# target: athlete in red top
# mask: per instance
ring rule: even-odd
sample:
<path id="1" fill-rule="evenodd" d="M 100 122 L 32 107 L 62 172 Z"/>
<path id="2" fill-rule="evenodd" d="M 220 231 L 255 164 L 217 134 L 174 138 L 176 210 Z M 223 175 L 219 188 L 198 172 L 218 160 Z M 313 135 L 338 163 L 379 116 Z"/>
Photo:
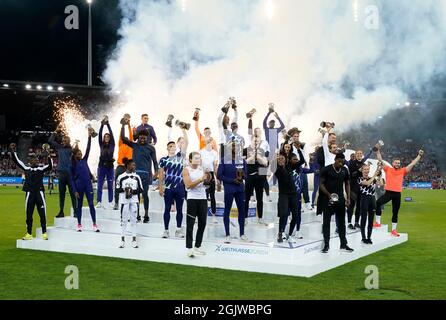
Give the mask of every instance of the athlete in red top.
<path id="1" fill-rule="evenodd" d="M 421 159 L 424 154 L 423 150 L 419 150 L 417 157 L 406 167 L 401 167 L 401 162 L 399 158 L 393 159 L 392 165 L 382 159 L 381 151 L 378 143 L 376 146 L 378 148 L 377 157 L 379 161 L 383 163 L 384 170 L 386 177 L 385 194 L 378 199 L 376 205 L 376 221 L 373 227 L 381 227 L 381 222 L 380 220 L 382 212 L 382 206 L 392 200 L 392 236 L 400 236 L 396 230 L 398 219 L 398 214 L 401 203 L 401 195 L 404 177 L 406 176 Z"/>

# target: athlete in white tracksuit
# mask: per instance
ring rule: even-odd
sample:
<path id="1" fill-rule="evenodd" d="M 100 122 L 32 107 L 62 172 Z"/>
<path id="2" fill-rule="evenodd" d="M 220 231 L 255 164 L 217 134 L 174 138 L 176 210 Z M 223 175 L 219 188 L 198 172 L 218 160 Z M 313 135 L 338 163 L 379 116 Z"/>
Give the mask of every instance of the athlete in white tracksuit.
<path id="1" fill-rule="evenodd" d="M 143 191 L 141 179 L 138 174 L 135 173 L 136 166 L 134 161 L 125 159 L 124 161 L 126 172 L 117 177 L 116 187 L 119 194 L 119 202 L 122 216 L 121 220 L 122 232 L 121 234 L 122 238 L 120 248 L 125 248 L 125 236 L 129 218 L 131 223 L 132 243 L 133 248 L 139 248 L 136 241 L 137 227 L 137 209 L 139 205 L 139 196 Z"/>

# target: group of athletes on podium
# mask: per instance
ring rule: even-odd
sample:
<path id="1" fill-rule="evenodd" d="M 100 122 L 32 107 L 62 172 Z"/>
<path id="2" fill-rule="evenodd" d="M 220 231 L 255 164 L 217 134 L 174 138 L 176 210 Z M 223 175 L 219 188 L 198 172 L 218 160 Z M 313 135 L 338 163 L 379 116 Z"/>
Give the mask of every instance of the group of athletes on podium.
<path id="1" fill-rule="evenodd" d="M 158 190 L 165 203 L 163 238 L 170 238 L 169 229 L 171 210 L 176 211 L 176 226 L 175 237 L 186 238 L 187 256 L 207 254 L 201 247 L 207 219 L 209 202 L 213 222 L 217 221 L 215 192 L 223 187 L 224 195 L 224 215 L 225 243 L 230 243 L 230 213 L 234 199 L 238 212 L 239 236 L 242 241 L 250 241 L 245 233 L 250 200 L 255 191 L 258 223 L 266 225 L 263 219 L 263 195 L 265 191 L 269 201 L 269 183 L 278 186 L 278 200 L 277 211 L 279 222 L 278 242 L 296 242 L 300 236 L 302 197 L 308 190 L 307 174 L 314 173 L 313 206 L 319 189 L 316 212 L 323 225 L 323 254 L 329 251 L 331 216 L 335 215 L 337 232 L 340 238 L 340 249 L 349 252 L 354 251 L 347 245 L 345 216 L 347 212 L 348 228 L 361 230 L 363 244 L 372 244 L 372 227 L 380 227 L 383 204 L 392 201 L 392 236 L 398 237 L 397 224 L 404 176 L 419 162 L 424 153 L 421 149 L 416 157 L 407 167 L 402 167 L 400 159 L 393 159 L 391 164 L 382 159 L 381 150 L 382 142 L 373 146 L 365 157 L 362 150 L 356 150 L 349 160 L 345 160 L 345 149 L 337 145 L 333 122 L 321 122 L 322 146 L 310 151 L 308 146 L 299 140 L 301 131 L 295 127 L 287 130 L 271 102 L 268 106 L 269 110 L 263 122 L 263 128 L 253 128 L 254 109 L 247 113 L 248 123 L 248 143 L 238 132 L 238 107 L 235 99 L 231 97 L 223 107 L 218 118 L 219 140 L 217 144 L 208 126 L 201 132 L 199 126 L 200 109 L 196 108 L 193 119 L 199 143 L 198 148 L 188 154 L 189 140 L 187 135 L 191 125 L 169 115 L 166 124 L 169 128 L 167 148 L 167 154 L 158 161 L 155 146 L 157 138 L 154 128 L 148 124 L 148 114 L 141 115 L 142 124 L 135 128 L 130 125 L 130 114 L 125 114 L 121 121 L 121 128 L 118 143 L 117 167 L 114 166 L 115 139 L 107 116 L 102 120 L 99 135 L 89 126 L 87 147 L 84 154 L 78 146 L 78 142 L 72 147 L 70 137 L 58 129 L 43 147 L 48 156 L 46 163 L 40 165 L 37 157 L 29 157 L 27 165 L 18 158 L 15 143 L 10 145 L 10 152 L 13 160 L 24 172 L 26 180 L 24 184 L 27 232 L 23 239 L 32 240 L 33 211 L 36 206 L 40 219 L 43 239 L 47 241 L 46 224 L 46 208 L 43 181 L 44 174 L 54 166 L 48 152 L 50 145 L 57 150 L 60 210 L 57 218 L 64 217 L 64 203 L 67 186 L 70 195 L 78 232 L 82 232 L 82 208 L 84 195 L 87 199 L 94 232 L 100 232 L 96 222 L 96 208 L 113 208 L 121 212 L 122 237 L 120 248 L 124 248 L 127 223 L 131 225 L 132 247 L 137 248 L 137 222 L 150 222 L 149 209 L 149 187 L 154 180 L 158 179 Z M 88 163 L 92 140 L 97 135 L 100 153 L 97 171 L 97 205 L 94 204 L 93 178 Z M 374 151 L 379 162 L 377 170 L 371 173 L 368 159 Z M 183 231 L 183 206 L 185 198 L 187 202 L 186 221 L 186 232 Z M 108 206 L 103 199 L 102 188 L 107 180 Z M 181 137 L 173 137 L 174 124 L 182 131 Z M 143 200 L 144 215 L 142 219 L 139 205 L 141 196 Z M 193 229 L 197 218 L 198 223 L 194 244 Z M 385 191 L 378 198 L 375 193 L 384 187 Z M 276 121 L 270 117 L 275 117 L 280 124 L 276 128 Z M 355 211 L 355 223 L 351 222 Z M 288 231 L 285 232 L 291 214 Z M 382 177 L 384 170 L 386 182 Z M 311 206 L 306 198 L 306 204 Z"/>

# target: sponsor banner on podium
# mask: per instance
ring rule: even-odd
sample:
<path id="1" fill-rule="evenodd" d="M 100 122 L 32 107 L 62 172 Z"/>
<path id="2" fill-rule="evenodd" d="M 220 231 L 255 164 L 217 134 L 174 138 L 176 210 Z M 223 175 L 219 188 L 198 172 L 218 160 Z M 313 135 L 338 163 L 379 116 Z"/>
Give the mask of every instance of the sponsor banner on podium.
<path id="1" fill-rule="evenodd" d="M 12 184 L 10 185 L 22 184 L 22 177 L 15 177 L 5 176 L 1 176 L 0 179 L 0 184 Z M 44 177 L 43 181 L 44 185 L 48 183 L 48 177 Z M 53 180 L 54 184 L 58 184 L 58 179 L 55 179 Z"/>
<path id="2" fill-rule="evenodd" d="M 223 217 L 224 213 L 224 207 L 217 207 L 216 210 L 216 216 L 221 217 Z M 248 209 L 248 217 L 256 217 L 256 208 L 254 207 Z M 238 218 L 238 212 L 237 208 L 231 208 L 230 217 L 231 218 Z M 212 212 L 210 207 L 208 207 L 208 216 L 212 216 Z"/>

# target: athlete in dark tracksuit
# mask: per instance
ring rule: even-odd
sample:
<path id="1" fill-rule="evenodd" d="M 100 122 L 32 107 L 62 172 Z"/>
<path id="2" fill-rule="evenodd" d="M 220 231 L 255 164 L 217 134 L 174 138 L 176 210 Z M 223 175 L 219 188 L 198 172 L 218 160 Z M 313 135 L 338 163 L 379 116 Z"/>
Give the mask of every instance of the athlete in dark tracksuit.
<path id="1" fill-rule="evenodd" d="M 232 160 L 225 159 L 223 158 L 218 168 L 217 178 L 223 182 L 224 186 L 224 215 L 223 219 L 227 241 L 230 234 L 229 230 L 230 218 L 230 213 L 234 199 L 236 203 L 238 211 L 238 220 L 240 233 L 240 237 L 244 236 L 245 216 L 245 198 L 244 181 L 247 175 L 247 165 L 245 160 L 240 157 L 236 158 L 235 152 L 236 146 L 235 148 L 236 143 L 233 142 Z"/>
<path id="2" fill-rule="evenodd" d="M 107 179 L 108 201 L 110 204 L 113 200 L 113 191 L 114 169 L 114 161 L 113 157 L 115 145 L 115 141 L 110 125 L 108 121 L 101 123 L 98 140 L 100 148 L 100 155 L 98 169 L 97 194 L 97 203 L 102 203 L 102 191 L 103 187 L 104 179 Z M 102 135 L 103 131 L 104 123 L 108 129 L 109 134 Z"/>
<path id="3" fill-rule="evenodd" d="M 96 225 L 96 215 L 95 208 L 93 203 L 93 199 L 94 195 L 93 188 L 91 180 L 92 175 L 88 166 L 88 159 L 90 151 L 91 145 L 91 135 L 89 135 L 88 140 L 86 151 L 84 157 L 82 157 L 82 152 L 78 149 L 73 149 L 73 156 L 71 169 L 72 187 L 78 199 L 77 208 L 78 231 L 82 231 L 82 225 L 81 221 L 82 217 L 82 211 L 83 199 L 84 195 L 86 196 L 93 224 L 94 231 L 98 231 Z"/>
<path id="4" fill-rule="evenodd" d="M 25 206 L 26 208 L 26 216 L 27 234 L 24 239 L 27 240 L 32 236 L 33 213 L 36 206 L 39 215 L 42 230 L 42 234 L 46 234 L 46 206 L 44 194 L 43 178 L 45 173 L 51 170 L 53 166 L 52 158 L 48 155 L 48 164 L 43 166 L 37 166 L 37 158 L 30 159 L 30 166 L 26 165 L 19 159 L 15 150 L 11 150 L 12 159 L 17 166 L 24 171 L 26 179 L 22 189 L 26 194 Z"/>
<path id="5" fill-rule="evenodd" d="M 121 132 L 120 136 L 123 143 L 127 145 L 133 149 L 133 160 L 136 165 L 136 172 L 140 177 L 142 182 L 143 188 L 143 195 L 145 215 L 143 223 L 149 223 L 149 217 L 148 213 L 149 207 L 149 200 L 148 193 L 149 187 L 151 183 L 152 171 L 152 161 L 153 163 L 156 175 L 158 172 L 158 163 L 156 157 L 156 152 L 154 147 L 147 142 L 148 132 L 145 130 L 140 131 L 138 135 L 138 141 L 134 142 L 129 139 L 125 136 L 125 125 L 123 124 L 121 128 Z M 138 205 L 138 220 L 140 220 L 139 207 Z"/>
<path id="6" fill-rule="evenodd" d="M 60 210 L 56 218 L 64 217 L 64 207 L 66 190 L 68 186 L 70 196 L 74 212 L 76 213 L 76 209 L 77 203 L 74 193 L 71 187 L 70 180 L 70 172 L 71 162 L 72 148 L 70 144 L 70 140 L 68 136 L 64 136 L 63 139 L 62 144 L 56 142 L 56 134 L 52 134 L 49 139 L 49 143 L 53 148 L 57 150 L 58 158 L 57 170 L 58 176 L 59 200 L 59 206 Z"/>

